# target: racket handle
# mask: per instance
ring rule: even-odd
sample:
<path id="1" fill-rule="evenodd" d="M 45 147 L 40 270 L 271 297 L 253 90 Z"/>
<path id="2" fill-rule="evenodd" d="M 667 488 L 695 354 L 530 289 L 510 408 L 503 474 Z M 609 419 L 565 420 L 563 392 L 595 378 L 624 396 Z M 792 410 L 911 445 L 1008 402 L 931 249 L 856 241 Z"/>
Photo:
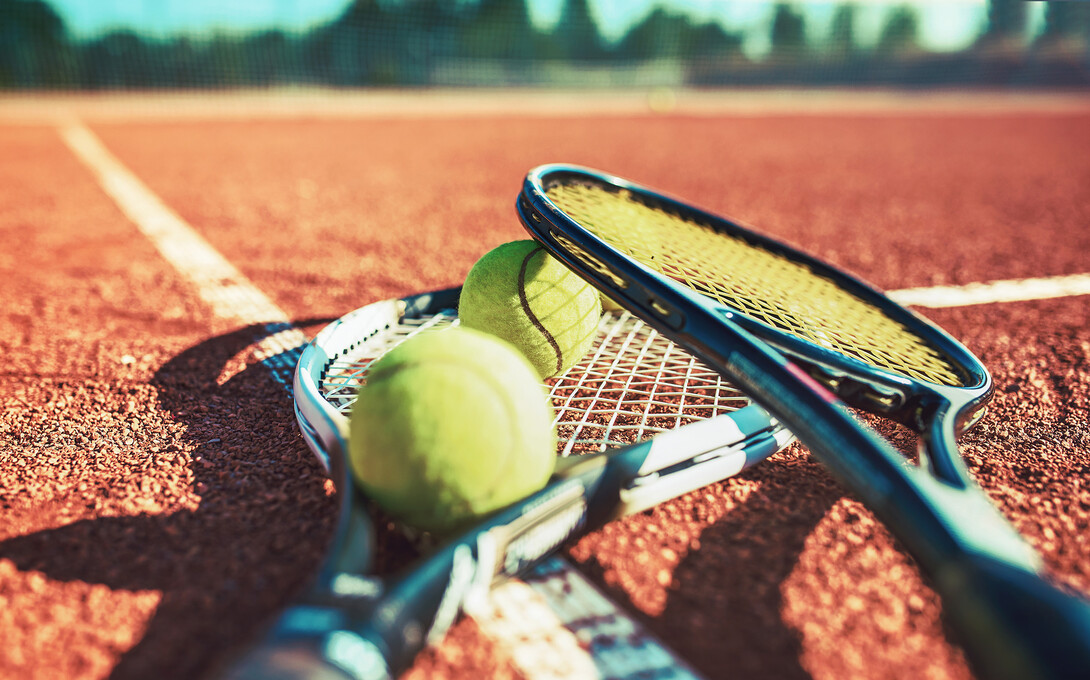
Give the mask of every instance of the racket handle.
<path id="1" fill-rule="evenodd" d="M 351 672 L 335 664 L 325 651 L 323 640 L 299 638 L 286 641 L 271 636 L 248 651 L 246 655 L 228 667 L 213 674 L 209 679 L 222 680 L 359 680 L 365 677 L 369 680 L 386 680 L 390 677 L 380 669 L 377 674 L 368 676 Z"/>
<path id="2" fill-rule="evenodd" d="M 289 609 L 257 643 L 249 647 L 243 655 L 213 670 L 207 680 L 390 680 L 394 677 L 380 643 L 351 629 L 354 617 L 350 608 L 302 605 Z"/>
<path id="3" fill-rule="evenodd" d="M 969 554 L 958 568 L 948 569 L 936 583 L 943 600 L 944 615 L 949 619 L 972 664 L 982 678 L 1047 680 L 1066 678 L 1085 678 L 1090 676 L 1090 602 L 1068 594 L 1048 584 L 1036 574 L 991 558 Z"/>

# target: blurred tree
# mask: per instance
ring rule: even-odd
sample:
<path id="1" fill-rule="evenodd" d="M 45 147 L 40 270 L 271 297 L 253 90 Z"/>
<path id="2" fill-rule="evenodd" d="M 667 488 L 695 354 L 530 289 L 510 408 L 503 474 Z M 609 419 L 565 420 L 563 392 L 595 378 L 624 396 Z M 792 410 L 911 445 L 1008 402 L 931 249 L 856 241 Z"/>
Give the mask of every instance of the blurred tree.
<path id="1" fill-rule="evenodd" d="M 1066 2 L 1050 2 L 1046 4 L 1044 29 L 1038 39 L 1043 44 L 1059 42 L 1080 42 L 1085 46 L 1090 39 L 1090 3 L 1084 2 Z"/>
<path id="2" fill-rule="evenodd" d="M 208 75 L 203 72 L 203 52 L 188 36 L 181 36 L 170 43 L 169 49 L 165 50 L 164 79 L 160 86 L 187 87 L 198 87 L 203 82 L 207 85 Z"/>
<path id="3" fill-rule="evenodd" d="M 245 83 L 258 85 L 271 85 L 290 80 L 293 68 L 292 47 L 284 33 L 274 30 L 269 30 L 246 37 L 241 43 L 240 58 L 243 62 Z"/>
<path id="4" fill-rule="evenodd" d="M 460 49 L 460 33 L 467 28 L 468 21 L 464 16 L 465 3 L 446 0 L 408 0 L 404 11 L 410 18 L 406 21 L 411 27 L 407 33 L 402 68 L 406 84 L 425 84 L 430 82 L 432 70 L 436 60 L 456 56 Z"/>
<path id="5" fill-rule="evenodd" d="M 461 56 L 477 58 L 524 60 L 534 56 L 535 34 L 524 0 L 482 0 L 476 12 L 464 24 L 460 33 Z"/>
<path id="6" fill-rule="evenodd" d="M 696 24 L 686 15 L 672 13 L 662 8 L 657 8 L 626 34 L 615 50 L 615 54 L 621 58 L 634 60 L 668 58 L 694 59 L 735 54 L 740 51 L 741 38 L 726 32 L 720 24 L 712 22 Z"/>
<path id="7" fill-rule="evenodd" d="M 32 87 L 69 85 L 74 77 L 74 64 L 67 40 L 66 30 L 62 20 L 51 7 L 41 0 L 0 0 L 0 87 Z"/>
<path id="8" fill-rule="evenodd" d="M 682 47 L 682 56 L 686 58 L 731 57 L 740 55 L 743 41 L 741 35 L 729 33 L 718 22 L 710 21 L 702 24 L 689 24 Z"/>
<path id="9" fill-rule="evenodd" d="M 559 21 L 553 33 L 553 39 L 559 41 L 563 57 L 576 61 L 586 61 L 603 58 L 607 56 L 599 30 L 590 12 L 587 0 L 565 0 Z"/>
<path id="10" fill-rule="evenodd" d="M 313 81 L 344 85 L 374 84 L 389 85 L 415 85 L 428 83 L 432 62 L 437 58 L 454 56 L 478 40 L 465 34 L 473 25 L 478 14 L 484 22 L 505 20 L 492 14 L 507 11 L 506 4 L 488 0 L 472 4 L 439 0 L 354 0 L 337 19 L 308 33 L 294 49 L 301 55 L 303 78 Z M 462 17 L 463 9 L 474 15 L 474 21 Z M 512 3 L 512 9 L 519 10 L 520 3 Z"/>
<path id="11" fill-rule="evenodd" d="M 986 24 L 973 45 L 976 60 L 971 63 L 962 64 L 961 68 L 972 73 L 972 78 L 991 84 L 1007 84 L 1026 78 L 1028 74 L 1025 61 L 1029 36 L 1027 32 L 1028 13 L 1027 3 L 1022 0 L 989 0 Z"/>
<path id="12" fill-rule="evenodd" d="M 146 42 L 140 35 L 128 30 L 118 30 L 110 33 L 82 46 L 80 79 L 87 86 L 94 88 L 144 88 L 164 85 L 167 71 L 158 67 L 166 65 L 166 55 L 172 48 L 171 43 L 157 44 Z"/>
<path id="13" fill-rule="evenodd" d="M 834 58 L 841 59 L 850 57 L 856 52 L 854 21 L 855 23 L 856 7 L 853 3 L 840 5 L 837 9 L 832 20 L 829 37 L 827 43 L 827 48 Z"/>
<path id="14" fill-rule="evenodd" d="M 876 47 L 878 53 L 886 55 L 896 55 L 916 48 L 918 39 L 918 17 L 914 9 L 907 5 L 902 5 L 893 9 L 882 31 Z"/>
<path id="15" fill-rule="evenodd" d="M 398 30 L 392 15 L 378 0 L 354 0 L 337 19 L 322 30 L 314 32 L 310 38 L 309 64 L 329 82 L 339 85 L 358 85 L 396 81 L 394 73 L 390 73 L 394 58 L 390 55 L 389 48 Z"/>
<path id="16" fill-rule="evenodd" d="M 205 87 L 235 87 L 248 84 L 253 70 L 250 63 L 251 59 L 246 48 L 246 44 L 230 35 L 216 34 L 207 46 L 202 66 L 198 73 L 198 84 Z"/>
<path id="17" fill-rule="evenodd" d="M 622 59 L 633 60 L 664 58 L 675 58 L 680 56 L 683 42 L 689 23 L 687 18 L 670 13 L 660 7 L 646 16 L 644 20 L 629 30 L 618 45 L 614 53 Z"/>
<path id="18" fill-rule="evenodd" d="M 799 58 L 805 50 L 805 18 L 786 3 L 776 4 L 771 31 L 771 52 L 773 57 L 778 60 L 793 59 Z"/>
<path id="19" fill-rule="evenodd" d="M 980 39 L 985 42 L 1002 41 L 1020 41 L 1024 39 L 1027 22 L 1027 10 L 1025 0 L 989 0 L 988 5 L 987 26 Z"/>

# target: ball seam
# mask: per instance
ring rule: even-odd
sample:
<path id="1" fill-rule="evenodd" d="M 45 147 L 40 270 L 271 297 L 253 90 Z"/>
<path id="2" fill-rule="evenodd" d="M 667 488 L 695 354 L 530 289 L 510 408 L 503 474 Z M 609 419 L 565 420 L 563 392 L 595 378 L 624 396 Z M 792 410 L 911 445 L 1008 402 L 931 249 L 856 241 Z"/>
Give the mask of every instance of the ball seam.
<path id="1" fill-rule="evenodd" d="M 563 367 L 563 356 L 557 340 L 544 326 L 533 311 L 526 296 L 525 282 L 527 269 L 530 261 L 536 254 L 543 251 L 543 247 L 539 246 L 527 253 L 520 266 L 518 277 L 518 290 L 520 306 L 535 328 L 539 330 L 552 348 L 556 357 L 556 365 L 555 372 L 559 373 Z"/>

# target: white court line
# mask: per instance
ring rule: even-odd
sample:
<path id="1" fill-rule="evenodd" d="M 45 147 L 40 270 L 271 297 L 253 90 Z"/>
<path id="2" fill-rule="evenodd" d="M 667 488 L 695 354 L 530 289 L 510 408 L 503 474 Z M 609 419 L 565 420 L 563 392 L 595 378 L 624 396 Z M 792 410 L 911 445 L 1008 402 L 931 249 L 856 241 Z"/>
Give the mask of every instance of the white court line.
<path id="1" fill-rule="evenodd" d="M 944 286 L 904 289 L 886 292 L 888 296 L 900 304 L 934 308 L 939 308 L 1022 301 L 1084 295 L 1090 295 L 1090 273 L 1064 276 L 1011 280 L 1003 280 L 984 283 L 976 283 L 959 286 Z"/>
<path id="2" fill-rule="evenodd" d="M 472 614 L 478 625 L 529 680 L 622 678 L 644 673 L 663 680 L 696 680 L 696 675 L 597 590 L 589 581 L 566 562 L 554 556 L 535 571 L 532 586 L 513 580 L 493 593 L 488 606 Z M 256 356 L 264 360 L 296 349 L 308 342 L 302 331 L 292 325 L 286 314 L 110 153 L 96 136 L 79 121 L 60 123 L 58 133 L 74 154 L 95 175 L 104 191 L 152 242 L 167 261 L 195 285 L 200 296 L 218 316 L 247 325 L 261 324 L 270 331 L 257 343 Z M 572 623 L 591 619 L 629 633 L 628 637 L 614 639 L 609 656 L 588 652 L 590 645 L 581 645 L 579 630 L 572 631 Z M 584 594 L 578 601 L 566 595 L 576 592 Z M 511 628 L 517 619 L 519 628 Z"/>
<path id="3" fill-rule="evenodd" d="M 165 259 L 194 283 L 201 298 L 211 306 L 216 316 L 248 324 L 288 321 L 287 315 L 266 296 L 254 287 L 242 274 L 176 213 L 167 206 L 132 173 L 111 154 L 88 128 L 78 123 L 68 123 L 58 129 L 66 144 L 96 177 L 103 189 L 126 215 L 154 244 Z"/>

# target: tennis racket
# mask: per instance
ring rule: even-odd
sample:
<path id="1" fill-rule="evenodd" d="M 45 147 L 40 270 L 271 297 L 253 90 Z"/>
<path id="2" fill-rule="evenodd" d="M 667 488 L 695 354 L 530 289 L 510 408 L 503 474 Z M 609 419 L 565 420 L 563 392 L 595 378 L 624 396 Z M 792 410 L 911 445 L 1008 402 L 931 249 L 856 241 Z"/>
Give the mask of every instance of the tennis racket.
<path id="1" fill-rule="evenodd" d="M 485 519 L 480 525 L 426 557 L 403 577 L 389 581 L 369 576 L 373 554 L 373 529 L 363 497 L 353 491 L 345 458 L 349 410 L 371 364 L 407 337 L 457 323 L 458 288 L 363 306 L 323 329 L 303 351 L 294 377 L 297 419 L 306 442 L 330 472 L 337 488 L 341 514 L 330 556 L 310 590 L 276 622 L 270 634 L 225 674 L 234 678 L 388 678 L 408 668 L 419 650 L 440 638 L 464 606 L 485 595 L 493 583 L 522 573 L 569 540 L 622 515 L 634 513 L 735 474 L 788 445 L 793 436 L 740 392 L 630 313 L 608 313 L 602 317 L 595 346 L 578 366 L 549 382 L 560 442 L 557 472 L 544 490 Z"/>
<path id="2" fill-rule="evenodd" d="M 1090 605 L 1060 591 L 1043 580 L 1041 561 L 972 480 L 957 450 L 956 436 L 982 416 L 993 387 L 989 373 L 977 358 L 942 330 L 858 280 L 788 246 L 725 219 L 620 178 L 576 166 L 547 165 L 529 172 L 516 205 L 524 225 L 547 249 L 597 287 L 732 380 L 796 434 L 826 466 L 888 525 L 930 576 L 945 605 L 944 610 L 976 670 L 985 676 L 1019 678 L 1084 677 L 1090 673 Z M 830 392 L 856 407 L 905 423 L 920 434 L 920 465 L 916 468 L 873 433 L 858 425 Z"/>

